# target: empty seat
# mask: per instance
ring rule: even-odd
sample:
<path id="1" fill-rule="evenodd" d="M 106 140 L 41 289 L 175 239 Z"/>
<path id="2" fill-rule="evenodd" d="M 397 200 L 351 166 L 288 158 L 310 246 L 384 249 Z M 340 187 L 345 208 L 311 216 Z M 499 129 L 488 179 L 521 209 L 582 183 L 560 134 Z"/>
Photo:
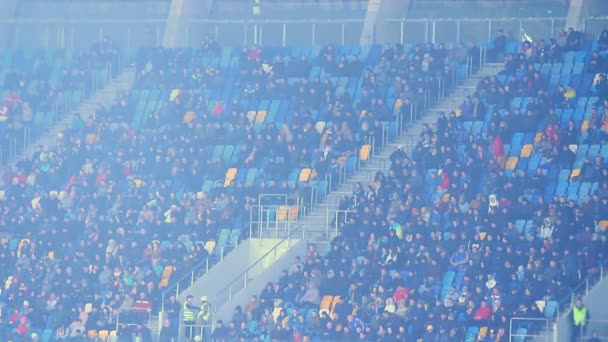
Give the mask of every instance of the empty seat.
<path id="1" fill-rule="evenodd" d="M 520 157 L 530 157 L 532 153 L 533 145 L 531 144 L 527 144 L 523 146 L 521 150 Z"/>
<path id="2" fill-rule="evenodd" d="M 510 170 L 514 170 L 517 165 L 518 159 L 518 157 L 514 156 L 512 156 L 507 159 L 507 163 L 506 164 L 505 169 Z"/>
<path id="3" fill-rule="evenodd" d="M 102 341 L 106 341 L 109 335 L 109 330 L 101 330 L 98 332 L 98 336 Z"/>
<path id="4" fill-rule="evenodd" d="M 304 168 L 302 169 L 301 170 L 298 179 L 301 182 L 306 182 L 310 180 L 312 172 L 312 169 L 310 168 Z"/>
<path id="5" fill-rule="evenodd" d="M 170 278 L 173 271 L 173 267 L 171 266 L 165 266 L 162 273 L 161 279 L 159 283 L 159 288 L 166 287 L 169 285 Z"/>
<path id="6" fill-rule="evenodd" d="M 370 156 L 371 149 L 371 145 L 366 144 L 361 147 L 359 153 L 359 160 L 361 161 L 365 161 L 369 160 Z"/>
<path id="7" fill-rule="evenodd" d="M 231 185 L 235 178 L 237 174 L 237 168 L 229 168 L 227 171 L 225 176 L 224 187 L 227 187 Z"/>
<path id="8" fill-rule="evenodd" d="M 323 312 L 324 311 L 328 313 L 330 312 L 331 304 L 332 304 L 333 296 L 332 296 L 327 295 L 322 298 L 319 308 L 319 313 Z"/>
<path id="9" fill-rule="evenodd" d="M 547 301 L 544 309 L 543 313 L 546 318 L 555 318 L 558 310 L 558 302 L 556 301 Z"/>

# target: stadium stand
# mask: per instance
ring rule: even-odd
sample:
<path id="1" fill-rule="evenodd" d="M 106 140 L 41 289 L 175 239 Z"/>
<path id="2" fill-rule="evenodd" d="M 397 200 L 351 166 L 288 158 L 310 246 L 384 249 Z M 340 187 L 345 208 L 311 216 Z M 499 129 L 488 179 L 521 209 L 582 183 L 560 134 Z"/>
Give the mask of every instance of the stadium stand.
<path id="1" fill-rule="evenodd" d="M 523 336 L 543 328 L 531 321 L 516 321 L 513 330 L 509 329 L 510 318 L 555 318 L 560 309 L 569 304 L 573 290 L 583 278 L 595 275 L 606 259 L 608 206 L 606 148 L 607 116 L 605 78 L 594 74 L 605 72 L 605 48 L 598 48 L 606 38 L 591 42 L 583 40 L 578 32 L 561 32 L 550 48 L 544 41 L 529 43 L 508 42 L 498 53 L 506 56 L 505 70 L 498 75 L 481 81 L 474 96 L 475 104 L 468 98 L 456 111 L 441 116 L 437 122 L 420 133 L 420 141 L 410 155 L 398 149 L 391 156 L 391 167 L 387 174 L 379 173 L 371 184 L 356 185 L 357 205 L 350 204 L 350 211 L 326 254 L 321 256 L 312 245 L 307 255 L 257 296 L 225 326 L 221 323 L 212 335 L 217 338 L 250 338 L 257 335 L 262 340 L 281 340 L 306 336 L 313 340 L 384 341 L 407 340 L 430 341 L 495 341 L 508 339 L 511 332 Z"/>
<path id="2" fill-rule="evenodd" d="M 368 154 L 371 139 L 381 140 L 382 122 L 387 122 L 394 136 L 398 126 L 391 107 L 397 96 L 387 77 L 408 71 L 409 60 L 394 48 L 384 51 L 379 47 L 274 48 L 230 49 L 209 40 L 200 50 L 141 50 L 136 60 L 138 80 L 132 92 L 119 97 L 114 105 L 84 119 L 76 114 L 55 148 L 40 147 L 31 158 L 18 161 L 16 168 L 5 173 L 2 200 L 4 234 L 2 248 L 5 309 L 12 317 L 4 323 L 3 338 L 17 338 L 33 332 L 43 337 L 110 336 L 116 331 L 116 316 L 122 314 L 123 322 L 142 323 L 159 309 L 160 291 L 175 277 L 211 255 L 216 257 L 237 243 L 248 209 L 259 192 L 296 192 L 305 199 L 311 186 L 327 193 L 326 175 L 338 167 L 354 172 L 358 150 Z M 420 62 L 422 68 L 402 75 L 397 86 L 405 92 L 399 101 L 419 101 L 440 76 L 451 84 L 468 69 L 460 57 L 447 59 L 448 49 L 430 50 L 425 46 L 412 48 L 412 67 Z M 122 334 L 146 334 L 140 324 L 122 328 Z M 402 72 L 390 62 L 400 60 Z"/>
<path id="3" fill-rule="evenodd" d="M 92 340 L 109 341 L 128 336 L 148 341 L 152 332 L 144 325 L 161 306 L 161 291 L 203 259 L 215 259 L 238 244 L 258 193 L 288 193 L 308 206 L 313 192 L 324 194 L 332 190 L 328 179 L 338 178 L 340 168 L 352 174 L 359 162 L 369 160 L 373 144 L 385 141 L 383 126 L 395 137 L 400 124 L 395 115 L 410 103 L 423 103 L 442 81 L 449 90 L 470 71 L 467 59 L 479 56 L 478 47 L 432 45 L 289 47 L 230 48 L 208 39 L 199 49 L 141 49 L 135 58 L 137 80 L 133 90 L 89 118 L 75 114 L 56 147 L 42 147 L 2 175 L 5 186 L 0 190 L 2 309 L 0 340 L 23 340 L 35 333 L 44 341 L 86 336 Z M 608 216 L 608 172 L 606 168 L 608 123 L 608 84 L 605 76 L 606 34 L 591 43 L 574 31 L 560 33 L 555 40 L 522 43 L 496 40 L 489 45 L 493 58 L 507 60 L 503 73 L 481 81 L 474 95 L 424 130 L 411 154 L 399 148 L 391 156 L 390 171 L 356 187 L 357 203 L 346 203 L 348 213 L 327 253 L 321 256 L 315 248 L 243 308 L 237 309 L 231 322 L 217 322 L 212 337 L 219 339 L 291 340 L 309 336 L 314 340 L 352 340 L 494 341 L 507 338 L 510 317 L 555 317 L 579 280 L 598 271 L 606 255 Z M 15 128 L 30 125 L 35 136 L 53 124 L 56 113 L 68 111 L 67 98 L 77 104 L 93 87 L 94 73 L 107 72 L 106 65 L 116 63 L 118 50 L 104 40 L 86 54 L 73 55 L 70 51 L 8 51 L 3 58 L 5 103 L 0 114 L 0 133 L 5 140 Z M 175 336 L 180 305 L 170 316 L 168 336 Z M 518 334 L 539 329 L 527 322 L 514 327 Z M 176 308 L 174 298 L 165 307 Z M 116 327 L 119 314 L 124 325 Z"/>

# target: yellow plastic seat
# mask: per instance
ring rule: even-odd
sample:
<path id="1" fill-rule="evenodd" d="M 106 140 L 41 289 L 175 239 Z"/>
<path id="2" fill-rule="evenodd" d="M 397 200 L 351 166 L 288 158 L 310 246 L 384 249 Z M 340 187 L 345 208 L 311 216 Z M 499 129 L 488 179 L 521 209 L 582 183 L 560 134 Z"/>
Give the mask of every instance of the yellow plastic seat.
<path id="1" fill-rule="evenodd" d="M 99 338 L 103 341 L 105 342 L 107 339 L 109 335 L 109 331 L 107 330 L 100 330 L 98 333 Z"/>
<path id="2" fill-rule="evenodd" d="M 484 340 L 486 336 L 488 331 L 488 327 L 486 326 L 482 326 L 484 327 L 480 327 L 480 329 L 478 333 L 478 336 L 477 341 L 482 341 Z"/>
<path id="3" fill-rule="evenodd" d="M 582 123 L 581 128 L 581 132 L 584 133 L 588 131 L 589 127 L 589 122 L 588 120 L 584 120 Z"/>
<path id="4" fill-rule="evenodd" d="M 277 213 L 277 221 L 297 221 L 298 215 L 299 207 L 295 206 L 291 206 L 281 205 L 283 206 L 279 206 Z"/>
<path id="5" fill-rule="evenodd" d="M 226 187 L 230 186 L 236 177 L 237 171 L 238 171 L 237 168 L 229 168 L 226 173 L 224 185 L 224 187 Z"/>
<path id="6" fill-rule="evenodd" d="M 581 170 L 578 168 L 574 169 L 573 169 L 570 176 L 570 180 L 572 180 L 580 175 Z"/>
<path id="7" fill-rule="evenodd" d="M 534 139 L 534 144 L 535 144 L 539 143 L 542 139 L 543 135 L 543 132 L 537 132 Z"/>
<path id="8" fill-rule="evenodd" d="M 359 153 L 359 158 L 361 161 L 365 161 L 369 160 L 371 149 L 371 145 L 367 144 L 361 147 Z"/>
<path id="9" fill-rule="evenodd" d="M 608 220 L 601 220 L 600 222 L 599 220 L 598 226 L 599 226 L 601 230 L 605 232 L 608 228 Z"/>
<path id="10" fill-rule="evenodd" d="M 267 115 L 267 111 L 261 110 L 263 111 L 258 111 L 257 114 L 256 119 L 256 123 L 264 123 L 265 119 Z"/>
<path id="11" fill-rule="evenodd" d="M 298 218 L 299 208 L 298 206 L 290 206 L 288 210 L 288 217 L 289 221 L 293 221 L 291 222 L 297 221 Z"/>
<path id="12" fill-rule="evenodd" d="M 545 307 L 546 305 L 546 301 L 544 300 L 536 300 L 535 303 L 540 312 L 544 312 Z"/>
<path id="13" fill-rule="evenodd" d="M 484 240 L 487 234 L 486 232 L 480 232 L 478 233 L 480 240 Z"/>
<path id="14" fill-rule="evenodd" d="M 335 296 L 332 298 L 331 309 L 332 314 L 336 306 L 339 302 L 341 298 L 341 296 Z"/>
<path id="15" fill-rule="evenodd" d="M 331 307 L 331 306 L 333 299 L 333 297 L 331 296 L 324 296 L 321 301 L 321 302 L 319 306 L 319 314 L 322 312 L 327 312 L 329 315 Z"/>
<path id="16" fill-rule="evenodd" d="M 284 206 L 279 206 L 278 210 L 277 211 L 277 221 L 286 221 L 288 209 L 288 206 L 282 205 Z"/>
<path id="17" fill-rule="evenodd" d="M 312 173 L 312 169 L 308 168 L 302 168 L 299 175 L 299 181 L 302 182 L 306 182 L 310 180 L 310 177 Z"/>
<path id="18" fill-rule="evenodd" d="M 518 157 L 514 156 L 512 156 L 507 159 L 507 163 L 506 164 L 505 169 L 510 170 L 514 170 L 516 166 L 518 161 Z"/>
<path id="19" fill-rule="evenodd" d="M 89 338 L 93 338 L 93 339 L 97 337 L 98 335 L 98 331 L 96 330 L 88 330 L 87 335 Z"/>
<path id="20" fill-rule="evenodd" d="M 163 287 L 167 287 L 169 285 L 169 281 L 172 273 L 173 271 L 173 267 L 171 266 L 165 266 L 165 267 L 163 270 L 161 279 L 159 283 L 159 288 Z"/>
<path id="21" fill-rule="evenodd" d="M 523 158 L 530 157 L 532 153 L 533 145 L 531 144 L 525 144 L 522 148 L 520 155 Z"/>

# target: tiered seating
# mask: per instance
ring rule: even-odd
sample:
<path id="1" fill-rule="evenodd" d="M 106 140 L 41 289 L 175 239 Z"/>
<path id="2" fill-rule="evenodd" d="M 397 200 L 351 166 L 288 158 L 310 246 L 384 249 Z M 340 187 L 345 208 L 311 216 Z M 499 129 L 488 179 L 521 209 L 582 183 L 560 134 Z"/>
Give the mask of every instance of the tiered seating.
<path id="1" fill-rule="evenodd" d="M 286 48 L 268 49 L 262 52 L 260 62 L 254 56 L 257 52 L 219 48 L 221 53 L 196 57 L 200 50 L 142 50 L 138 73 L 141 77 L 133 91 L 118 98 L 115 104 L 91 117 L 76 118 L 62 134 L 58 148 L 44 148 L 6 174 L 0 204 L 3 214 L 3 255 L 14 255 L 7 259 L 0 275 L 7 280 L 6 296 L 16 294 L 22 286 L 47 296 L 66 296 L 61 287 L 42 292 L 42 286 L 53 273 L 35 271 L 41 278 L 31 279 L 28 275 L 42 262 L 41 270 L 64 270 L 71 264 L 93 265 L 84 272 L 69 272 L 66 276 L 81 292 L 84 300 L 64 306 L 88 309 L 84 303 L 90 303 L 91 315 L 134 306 L 123 294 L 129 292 L 133 299 L 151 303 L 155 310 L 159 307 L 160 291 L 171 286 L 172 281 L 209 256 L 218 257 L 237 244 L 247 220 L 246 206 L 260 191 L 288 193 L 311 187 L 320 199 L 327 195 L 330 178 L 336 186 L 345 174 L 354 172 L 360 162 L 370 160 L 386 138 L 397 135 L 402 104 L 409 100 L 397 92 L 394 85 L 375 83 L 375 74 L 390 72 L 380 63 L 381 47 L 329 47 L 321 49 Z M 31 330 L 49 336 L 56 328 L 74 323 L 73 318 L 35 305 L 35 309 L 48 315 L 47 325 L 32 325 Z M 276 76 L 284 66 L 270 63 L 278 56 L 291 56 L 294 64 L 304 55 L 308 60 L 287 74 Z M 90 319 L 82 331 L 101 336 L 117 322 Z M 276 219 L 293 221 L 304 213 L 290 203 L 277 207 Z M 291 96 L 253 87 L 256 77 L 264 87 L 270 79 L 276 85 L 286 79 L 284 91 L 296 94 Z M 352 68 L 346 70 L 323 60 L 343 55 L 359 57 L 360 64 L 353 58 Z M 423 82 L 431 76 L 421 75 L 421 84 L 414 79 L 408 81 L 427 94 L 426 98 L 437 98 L 437 88 Z M 189 68 L 182 79 L 170 67 L 178 59 Z M 116 298 L 103 306 L 93 298 L 94 294 Z M 30 262 L 14 268 L 17 253 Z M 319 99 L 311 97 L 310 88 L 319 90 Z M 6 310 L 19 309 L 20 303 L 12 302 Z M 158 72 L 168 66 L 170 78 Z M 18 217 L 24 217 L 38 224 L 27 224 Z M 159 59 L 156 53 L 168 54 Z"/>
<path id="2" fill-rule="evenodd" d="M 482 81 L 478 95 L 489 109 L 484 117 L 456 116 L 442 117 L 433 128 L 422 132 L 421 139 L 410 157 L 399 151 L 393 153 L 390 175 L 379 174 L 372 183 L 354 186 L 358 200 L 345 220 L 339 219 L 341 235 L 332 240 L 329 252 L 323 257 L 310 250 L 301 274 L 294 265 L 289 276 L 278 282 L 274 291 L 260 293 L 264 308 L 274 309 L 276 317 L 290 317 L 290 308 L 295 307 L 301 316 L 274 321 L 292 333 L 300 333 L 318 339 L 357 339 L 362 333 L 367 340 L 432 340 L 440 335 L 450 340 L 478 341 L 511 339 L 525 341 L 525 334 L 533 334 L 544 325 L 534 321 L 513 321 L 513 331 L 517 336 L 508 336 L 510 317 L 555 319 L 562 298 L 570 299 L 570 292 L 577 284 L 579 272 L 585 273 L 599 264 L 581 257 L 582 248 L 603 260 L 608 256 L 605 246 L 595 243 L 608 226 L 608 204 L 603 200 L 608 194 L 600 183 L 608 181 L 602 173 L 608 165 L 601 155 L 606 141 L 602 136 L 586 134 L 591 120 L 601 121 L 592 111 L 599 104 L 598 113 L 605 113 L 591 89 L 591 79 L 584 65 L 586 53 L 568 51 L 562 61 L 530 66 L 541 74 L 541 80 L 535 80 L 549 95 L 528 91 L 519 83 L 527 72 L 519 75 L 507 71 L 495 78 Z M 284 287 L 287 282 L 314 288 L 299 295 Z M 315 311 L 320 313 L 322 322 L 332 321 L 345 329 L 314 325 Z M 358 323 L 367 324 L 378 314 L 382 315 L 376 322 L 379 328 L 357 330 Z M 573 86 L 568 97 L 556 93 L 560 85 Z M 498 101 L 492 88 L 510 86 Z M 518 52 L 518 43 L 512 42 L 507 45 L 508 54 Z M 332 307 L 334 295 L 347 298 L 346 302 Z M 571 121 L 574 125 L 573 135 L 567 131 Z M 282 306 L 273 307 L 277 297 Z M 262 319 L 252 310 L 253 319 Z M 585 164 L 586 159 L 598 164 Z"/>
<path id="3" fill-rule="evenodd" d="M 106 50 L 94 57 L 88 53 L 62 49 L 49 49 L 43 50 L 21 49 L 17 50 L 4 49 L 0 58 L 0 136 L 2 136 L 2 150 L 4 156 L 10 156 L 10 148 L 21 152 L 24 143 L 30 143 L 54 124 L 60 116 L 75 109 L 78 104 L 97 87 L 101 86 L 109 75 L 106 62 L 112 64 L 115 51 Z M 5 164 L 8 158 L 2 160 Z"/>

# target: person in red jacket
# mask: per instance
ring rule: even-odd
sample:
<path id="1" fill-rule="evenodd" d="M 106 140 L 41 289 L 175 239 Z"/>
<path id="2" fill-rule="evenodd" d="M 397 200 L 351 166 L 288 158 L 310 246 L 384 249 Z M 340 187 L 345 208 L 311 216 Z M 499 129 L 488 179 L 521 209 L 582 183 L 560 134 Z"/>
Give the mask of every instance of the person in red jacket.
<path id="1" fill-rule="evenodd" d="M 473 319 L 478 321 L 481 320 L 486 320 L 490 319 L 491 313 L 491 309 L 488 305 L 486 301 L 482 301 L 479 308 L 477 310 L 473 316 Z"/>

